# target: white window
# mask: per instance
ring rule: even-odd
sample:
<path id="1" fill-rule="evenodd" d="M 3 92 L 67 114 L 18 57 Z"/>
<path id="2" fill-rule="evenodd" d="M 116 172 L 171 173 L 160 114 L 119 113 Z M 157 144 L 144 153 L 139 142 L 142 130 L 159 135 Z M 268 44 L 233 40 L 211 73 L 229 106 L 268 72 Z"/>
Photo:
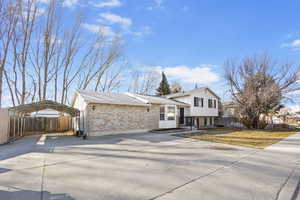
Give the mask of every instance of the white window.
<path id="1" fill-rule="evenodd" d="M 208 99 L 208 108 L 213 108 L 213 100 L 212 99 Z"/>
<path id="2" fill-rule="evenodd" d="M 198 97 L 194 97 L 194 107 L 199 107 L 199 98 Z"/>
<path id="3" fill-rule="evenodd" d="M 175 120 L 175 106 L 168 106 L 167 109 L 167 120 Z"/>
<path id="4" fill-rule="evenodd" d="M 160 108 L 160 120 L 163 121 L 165 120 L 165 108 L 166 107 L 162 106 Z"/>

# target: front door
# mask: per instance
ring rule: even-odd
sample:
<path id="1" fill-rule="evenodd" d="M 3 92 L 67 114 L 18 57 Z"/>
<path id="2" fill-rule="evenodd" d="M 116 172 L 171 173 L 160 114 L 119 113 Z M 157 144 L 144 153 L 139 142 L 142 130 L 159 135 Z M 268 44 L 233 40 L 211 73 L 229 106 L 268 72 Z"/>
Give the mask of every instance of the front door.
<path id="1" fill-rule="evenodd" d="M 184 124 L 184 108 L 180 108 L 180 115 L 179 120 L 179 124 Z"/>

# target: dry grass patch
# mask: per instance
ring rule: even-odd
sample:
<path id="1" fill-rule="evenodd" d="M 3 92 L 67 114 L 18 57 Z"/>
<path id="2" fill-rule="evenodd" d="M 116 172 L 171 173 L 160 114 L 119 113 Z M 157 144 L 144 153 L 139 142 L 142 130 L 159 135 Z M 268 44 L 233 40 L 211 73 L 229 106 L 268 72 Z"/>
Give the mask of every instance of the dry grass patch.
<path id="1" fill-rule="evenodd" d="M 297 132 L 295 131 L 272 131 L 250 130 L 244 130 L 226 129 L 222 129 L 218 128 L 218 129 L 205 130 L 205 132 L 187 135 L 182 134 L 178 134 L 178 136 L 186 137 L 196 139 L 207 141 L 227 144 L 241 146 L 249 147 L 258 149 L 262 149 L 280 141 L 281 140 Z"/>

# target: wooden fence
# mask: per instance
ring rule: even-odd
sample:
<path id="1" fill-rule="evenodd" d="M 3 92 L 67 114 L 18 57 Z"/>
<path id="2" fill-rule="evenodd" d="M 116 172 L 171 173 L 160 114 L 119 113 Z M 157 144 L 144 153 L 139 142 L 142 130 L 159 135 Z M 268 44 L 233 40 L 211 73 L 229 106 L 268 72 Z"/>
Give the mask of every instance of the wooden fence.
<path id="1" fill-rule="evenodd" d="M 35 134 L 64 132 L 66 131 L 73 130 L 75 119 L 70 116 L 64 116 L 55 118 L 39 117 L 27 117 L 15 115 L 9 116 L 9 113 L 7 109 L 0 109 L 0 144 L 4 144 L 8 142 L 14 141 L 23 136 Z"/>
<path id="2" fill-rule="evenodd" d="M 6 109 L 0 109 L 0 144 L 3 144 L 8 142 L 9 140 L 9 119 L 10 121 L 8 110 Z"/>
<path id="3" fill-rule="evenodd" d="M 25 117 L 24 131 L 26 134 L 31 133 L 42 133 L 59 132 L 63 132 L 68 131 L 73 129 L 73 121 L 72 117 L 64 116 L 56 118 L 36 117 Z"/>

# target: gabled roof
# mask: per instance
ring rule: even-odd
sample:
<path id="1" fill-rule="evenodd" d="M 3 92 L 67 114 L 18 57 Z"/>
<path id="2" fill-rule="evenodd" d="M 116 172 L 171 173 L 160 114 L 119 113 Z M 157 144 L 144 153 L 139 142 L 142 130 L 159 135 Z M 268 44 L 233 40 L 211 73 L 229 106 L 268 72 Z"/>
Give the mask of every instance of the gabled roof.
<path id="1" fill-rule="evenodd" d="M 191 94 L 199 91 L 203 91 L 207 90 L 208 91 L 216 97 L 216 98 L 221 99 L 217 94 L 213 92 L 210 88 L 206 87 L 202 87 L 200 88 L 196 88 L 190 91 L 177 93 L 172 94 L 164 96 L 167 98 L 173 99 L 174 98 L 182 97 L 191 95 Z"/>
<path id="2" fill-rule="evenodd" d="M 128 93 L 128 95 L 135 97 L 143 101 L 143 99 L 145 103 L 153 104 L 168 105 L 172 105 L 185 106 L 189 106 L 189 104 L 188 104 L 174 100 L 169 99 L 164 97 L 155 96 L 151 95 L 132 94 Z"/>
<path id="3" fill-rule="evenodd" d="M 236 106 L 236 103 L 233 101 L 225 101 L 221 103 L 223 104 L 222 105 L 225 107 L 227 107 L 228 105 L 228 107 L 232 106 Z"/>
<path id="4" fill-rule="evenodd" d="M 150 104 L 167 105 L 189 106 L 188 104 L 174 100 L 156 96 L 146 95 L 127 93 L 123 94 L 109 93 L 105 93 L 93 91 L 83 90 L 77 90 L 75 94 L 75 96 L 73 100 L 72 105 L 74 105 L 75 99 L 77 95 L 80 95 L 87 104 L 93 103 L 96 104 L 108 104 L 121 105 L 142 106 L 149 106 Z"/>
<path id="5" fill-rule="evenodd" d="M 84 90 L 77 90 L 77 94 L 79 94 L 87 104 L 91 103 L 100 104 L 107 104 L 122 105 L 141 106 L 149 106 L 149 105 L 135 98 L 129 96 L 125 94 L 107 93 L 98 92 L 94 91 Z"/>

